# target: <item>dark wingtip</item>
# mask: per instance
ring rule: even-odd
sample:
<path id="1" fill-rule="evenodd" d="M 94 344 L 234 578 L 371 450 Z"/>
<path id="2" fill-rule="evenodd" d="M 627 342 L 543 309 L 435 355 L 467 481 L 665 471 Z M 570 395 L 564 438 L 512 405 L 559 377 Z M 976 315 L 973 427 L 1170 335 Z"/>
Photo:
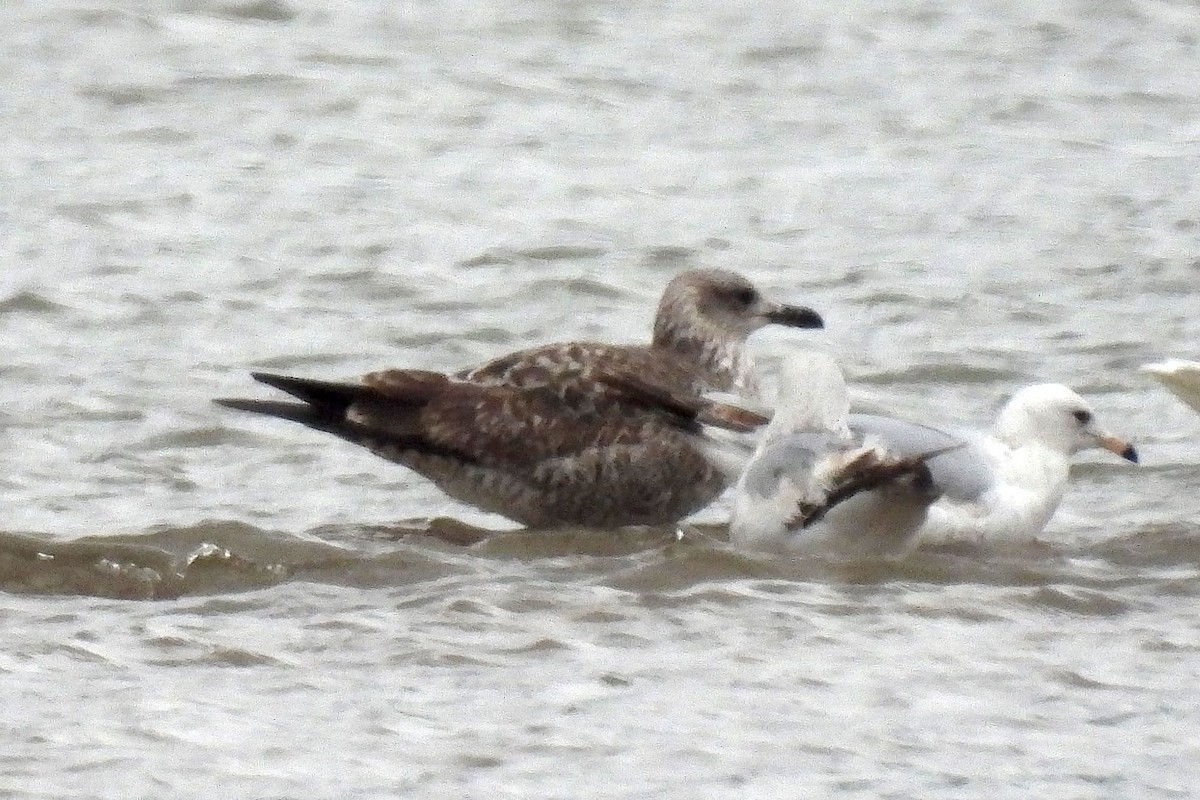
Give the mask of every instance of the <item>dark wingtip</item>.
<path id="1" fill-rule="evenodd" d="M 216 398 L 211 401 L 216 405 L 236 410 L 249 411 L 254 411 L 253 404 L 260 401 L 252 401 L 244 399 L 234 398 Z"/>
<path id="2" fill-rule="evenodd" d="M 287 390 L 285 387 L 293 385 L 300 380 L 289 376 L 280 375 L 271 373 L 252 371 L 249 375 L 256 381 L 279 389 Z"/>
<path id="3" fill-rule="evenodd" d="M 819 329 L 824 327 L 823 318 L 813 309 L 806 307 L 798 306 L 780 305 L 766 315 L 769 322 L 790 327 Z"/>
<path id="4" fill-rule="evenodd" d="M 1129 445 L 1120 453 L 1121 457 L 1131 462 L 1135 463 L 1139 463 L 1139 456 L 1137 451 L 1133 445 Z"/>
<path id="5" fill-rule="evenodd" d="M 212 401 L 215 405 L 235 410 L 264 415 L 309 424 L 318 418 L 313 408 L 307 404 L 266 400 L 257 400 L 238 398 L 217 398 Z"/>

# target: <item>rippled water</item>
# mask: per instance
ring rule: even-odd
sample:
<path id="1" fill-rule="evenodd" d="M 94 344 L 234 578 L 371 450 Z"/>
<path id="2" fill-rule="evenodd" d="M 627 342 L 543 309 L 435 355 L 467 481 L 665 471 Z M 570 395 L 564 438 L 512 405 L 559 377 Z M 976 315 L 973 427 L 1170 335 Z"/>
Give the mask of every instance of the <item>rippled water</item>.
<path id="1" fill-rule="evenodd" d="M 0 498 L 0 668 L 6 697 L 0 797 L 353 797 L 1193 797 L 1200 791 L 1197 680 L 1200 646 L 1200 419 L 1135 372 L 1145 360 L 1197 354 L 1200 268 L 1200 8 L 1186 2 L 793 4 L 502 2 L 14 2 L 0 5 L 0 167 Z M 663 283 L 679 269 L 700 265 L 740 269 L 782 298 L 819 307 L 831 326 L 822 334 L 769 331 L 756 340 L 768 363 L 787 348 L 819 340 L 840 356 L 854 385 L 899 410 L 980 422 L 1018 384 L 1059 379 L 1089 395 L 1107 426 L 1139 443 L 1141 467 L 1086 453 L 1062 509 L 1038 544 L 1003 550 L 930 549 L 897 566 L 782 563 L 734 552 L 723 540 L 723 502 L 680 531 L 499 533 L 505 522 L 453 503 L 415 475 L 320 435 L 222 412 L 209 399 L 248 392 L 250 368 L 343 378 L 385 365 L 454 369 L 520 346 L 566 338 L 639 341 Z"/>

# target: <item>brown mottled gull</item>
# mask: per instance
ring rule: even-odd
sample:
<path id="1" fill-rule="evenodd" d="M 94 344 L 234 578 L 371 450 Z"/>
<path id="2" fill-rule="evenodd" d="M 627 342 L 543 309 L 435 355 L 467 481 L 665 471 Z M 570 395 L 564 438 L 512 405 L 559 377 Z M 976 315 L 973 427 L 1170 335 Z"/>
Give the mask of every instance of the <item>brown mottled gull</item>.
<path id="1" fill-rule="evenodd" d="M 521 350 L 452 375 L 418 370 L 394 369 L 369 374 L 359 383 L 340 383 L 258 373 L 253 378 L 293 395 L 299 402 L 224 399 L 215 401 L 224 406 L 295 421 L 349 440 L 427 477 L 452 497 L 533 527 L 573 524 L 597 527 L 668 524 L 707 505 L 725 488 L 728 479 L 687 432 L 644 403 L 635 402 L 596 375 L 634 376 L 682 395 L 711 391 L 744 391 L 753 387 L 755 373 L 743 346 L 749 334 L 769 323 L 808 328 L 822 327 L 821 317 L 811 309 L 770 302 L 745 277 L 724 270 L 694 270 L 677 275 L 666 287 L 656 315 L 652 343 L 646 347 L 570 341 Z"/>

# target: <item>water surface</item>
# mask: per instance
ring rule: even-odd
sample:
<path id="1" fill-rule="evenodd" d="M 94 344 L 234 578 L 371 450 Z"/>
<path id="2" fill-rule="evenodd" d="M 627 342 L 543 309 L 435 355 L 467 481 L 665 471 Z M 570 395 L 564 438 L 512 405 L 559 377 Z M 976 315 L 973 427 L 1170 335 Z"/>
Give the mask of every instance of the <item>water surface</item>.
<path id="1" fill-rule="evenodd" d="M 0 9 L 0 133 L 0 460 L 0 615 L 6 707 L 0 797 L 352 797 L 1193 797 L 1197 791 L 1198 538 L 1198 418 L 1137 373 L 1137 365 L 1167 355 L 1196 357 L 1200 235 L 1199 9 L 1180 2 L 758 4 L 503 2 L 23 2 Z M 693 265 L 740 269 L 778 297 L 821 309 L 826 332 L 764 331 L 754 342 L 768 365 L 789 348 L 819 343 L 839 356 L 853 385 L 903 412 L 982 422 L 1016 385 L 1062 380 L 1091 398 L 1105 424 L 1139 444 L 1141 467 L 1085 453 L 1064 506 L 1038 543 L 1015 548 L 926 550 L 901 565 L 782 564 L 728 548 L 721 501 L 683 530 L 507 532 L 470 545 L 474 532 L 512 526 L 447 499 L 419 477 L 324 436 L 219 410 L 210 398 L 251 393 L 251 368 L 341 379 L 387 365 L 452 370 L 521 346 L 568 338 L 640 341 L 665 281 Z"/>

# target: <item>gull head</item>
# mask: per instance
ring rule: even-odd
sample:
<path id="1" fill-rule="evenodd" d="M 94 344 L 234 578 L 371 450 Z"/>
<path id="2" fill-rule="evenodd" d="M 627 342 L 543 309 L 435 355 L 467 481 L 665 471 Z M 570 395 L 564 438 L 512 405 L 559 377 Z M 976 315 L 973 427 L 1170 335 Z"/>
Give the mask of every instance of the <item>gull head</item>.
<path id="1" fill-rule="evenodd" d="M 1041 384 L 1024 388 L 1017 392 L 1002 409 L 996 427 L 997 436 L 1010 446 L 1015 447 L 1038 444 L 1068 456 L 1084 449 L 1098 447 L 1108 450 L 1132 462 L 1138 462 L 1138 453 L 1129 442 L 1104 430 L 1097 422 L 1091 405 L 1070 388 L 1060 384 Z"/>
<path id="2" fill-rule="evenodd" d="M 820 328 L 824 326 L 821 316 L 811 308 L 781 304 L 765 298 L 756 286 L 743 276 L 730 270 L 698 269 L 680 273 L 668 283 L 658 307 L 655 321 L 654 340 L 656 344 L 665 344 L 673 340 L 693 339 L 741 342 L 756 330 L 770 324 L 802 328 Z"/>

